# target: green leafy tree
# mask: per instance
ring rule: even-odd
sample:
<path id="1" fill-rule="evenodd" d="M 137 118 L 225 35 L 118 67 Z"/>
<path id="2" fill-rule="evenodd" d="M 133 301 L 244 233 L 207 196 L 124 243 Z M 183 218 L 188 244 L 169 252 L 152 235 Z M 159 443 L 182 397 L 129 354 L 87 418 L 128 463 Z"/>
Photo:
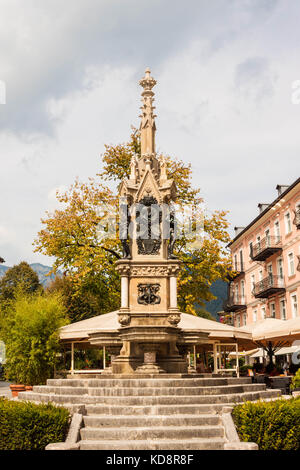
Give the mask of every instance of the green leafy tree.
<path id="1" fill-rule="evenodd" d="M 60 294 L 66 309 L 68 317 L 71 323 L 96 316 L 110 309 L 113 305 L 107 294 L 107 288 L 101 275 L 94 274 L 94 276 L 90 275 L 80 286 L 80 289 L 75 285 L 71 276 L 56 277 L 49 285 L 46 290 L 47 292 Z M 115 310 L 119 307 L 116 296 Z M 119 285 L 115 287 L 119 290 Z"/>
<path id="2" fill-rule="evenodd" d="M 10 304 L 8 315 L 2 318 L 1 331 L 1 339 L 5 342 L 6 348 L 6 357 L 5 372 L 8 379 L 15 382 L 30 385 L 45 383 L 47 379 L 53 376 L 54 368 L 58 361 L 58 353 L 60 349 L 58 333 L 58 329 L 69 322 L 63 302 L 60 296 L 56 294 L 49 294 L 37 293 L 33 295 L 19 293 L 14 301 Z"/>
<path id="3" fill-rule="evenodd" d="M 20 291 L 26 294 L 33 293 L 42 288 L 38 277 L 36 273 L 30 266 L 27 262 L 22 262 L 19 264 L 14 266 L 6 271 L 5 275 L 3 277 L 0 281 L 0 303 L 14 299 L 17 291 Z"/>

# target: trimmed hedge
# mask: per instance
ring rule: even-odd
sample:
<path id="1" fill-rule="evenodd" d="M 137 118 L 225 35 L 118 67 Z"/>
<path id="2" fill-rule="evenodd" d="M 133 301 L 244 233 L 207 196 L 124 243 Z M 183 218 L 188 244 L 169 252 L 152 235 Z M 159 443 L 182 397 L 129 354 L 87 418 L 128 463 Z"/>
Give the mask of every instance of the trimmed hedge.
<path id="1" fill-rule="evenodd" d="M 288 400 L 280 399 L 274 401 L 253 403 L 249 402 L 235 407 L 233 411 L 233 417 L 240 439 L 245 442 L 254 442 L 258 444 L 259 450 L 300 450 L 300 398 L 293 398 Z"/>
<path id="2" fill-rule="evenodd" d="M 297 389 L 295 388 L 300 388 L 300 368 L 299 368 L 292 380 L 291 387 L 290 386 L 291 390 Z"/>
<path id="3" fill-rule="evenodd" d="M 70 422 L 70 415 L 67 409 L 49 404 L 35 404 L 28 402 L 19 402 L 6 399 L 0 399 L 0 450 L 44 450 L 49 443 L 60 442 L 65 440 L 68 430 Z"/>

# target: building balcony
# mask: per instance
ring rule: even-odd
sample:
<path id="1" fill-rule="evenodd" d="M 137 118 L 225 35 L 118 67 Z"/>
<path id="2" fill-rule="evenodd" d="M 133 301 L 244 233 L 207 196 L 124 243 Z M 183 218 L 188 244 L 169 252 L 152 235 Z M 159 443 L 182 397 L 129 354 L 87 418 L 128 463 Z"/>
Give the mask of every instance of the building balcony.
<path id="1" fill-rule="evenodd" d="M 254 297 L 259 298 L 267 298 L 273 294 L 285 292 L 285 289 L 284 280 L 282 277 L 275 275 L 269 275 L 269 276 L 263 279 L 254 285 L 253 292 Z"/>
<path id="2" fill-rule="evenodd" d="M 293 225 L 294 223 L 299 231 L 300 229 L 300 209 L 297 209 L 295 212 L 295 216 L 293 220 Z"/>
<path id="3" fill-rule="evenodd" d="M 239 310 L 242 310 L 246 308 L 246 300 L 245 296 L 235 295 L 234 295 L 224 301 L 223 304 L 223 308 L 224 312 L 235 312 Z"/>
<path id="4" fill-rule="evenodd" d="M 228 280 L 231 281 L 232 281 L 239 276 L 245 273 L 244 263 L 233 263 L 231 270 L 227 275 Z"/>
<path id="5" fill-rule="evenodd" d="M 251 249 L 250 255 L 253 261 L 264 261 L 275 253 L 282 251 L 281 237 L 277 236 L 267 236 L 260 241 L 256 244 L 252 246 L 252 251 Z"/>

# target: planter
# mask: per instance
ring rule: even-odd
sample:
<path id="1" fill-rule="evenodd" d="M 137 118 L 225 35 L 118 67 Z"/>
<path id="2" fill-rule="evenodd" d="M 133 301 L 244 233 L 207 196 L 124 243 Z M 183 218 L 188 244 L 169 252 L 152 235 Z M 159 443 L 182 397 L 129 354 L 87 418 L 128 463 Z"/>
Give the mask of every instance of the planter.
<path id="1" fill-rule="evenodd" d="M 24 391 L 25 391 L 25 386 L 20 384 L 16 384 L 18 385 L 10 385 L 10 387 L 12 394 L 13 397 L 18 397 L 18 393 Z"/>
<path id="2" fill-rule="evenodd" d="M 33 386 L 25 386 L 25 391 L 32 391 L 33 390 Z"/>

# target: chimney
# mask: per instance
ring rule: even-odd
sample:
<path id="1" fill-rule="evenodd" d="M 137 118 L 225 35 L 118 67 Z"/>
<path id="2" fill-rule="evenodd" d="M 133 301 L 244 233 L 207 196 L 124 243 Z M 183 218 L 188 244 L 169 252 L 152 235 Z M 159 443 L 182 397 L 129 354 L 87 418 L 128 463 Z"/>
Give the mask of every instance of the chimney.
<path id="1" fill-rule="evenodd" d="M 289 185 L 279 185 L 279 183 L 276 187 L 276 189 L 278 192 L 278 196 L 279 196 L 285 191 L 289 188 Z"/>
<path id="2" fill-rule="evenodd" d="M 258 205 L 260 215 L 269 205 L 268 203 L 260 203 Z"/>
<path id="3" fill-rule="evenodd" d="M 234 227 L 235 232 L 235 236 L 239 235 L 245 228 L 246 227 Z"/>

